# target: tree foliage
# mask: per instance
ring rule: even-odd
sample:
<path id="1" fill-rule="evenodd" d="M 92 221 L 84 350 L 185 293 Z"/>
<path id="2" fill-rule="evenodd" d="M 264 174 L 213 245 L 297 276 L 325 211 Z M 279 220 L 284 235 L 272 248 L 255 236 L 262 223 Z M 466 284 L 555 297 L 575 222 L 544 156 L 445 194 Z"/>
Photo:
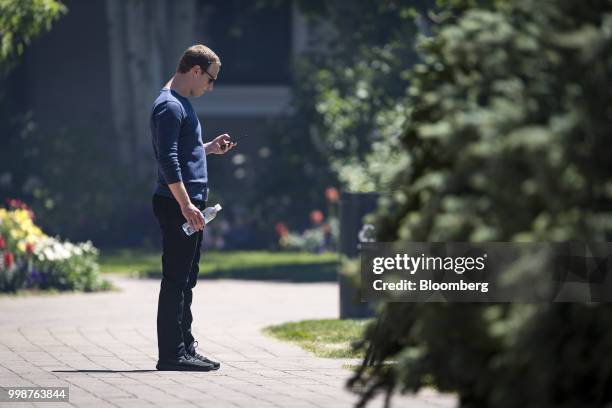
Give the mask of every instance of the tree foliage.
<path id="1" fill-rule="evenodd" d="M 310 29 L 306 50 L 295 63 L 292 91 L 292 113 L 272 130 L 274 139 L 279 141 L 271 149 L 274 160 L 267 168 L 259 169 L 255 191 L 257 195 L 253 212 L 262 215 L 257 218 L 270 225 L 279 222 L 289 222 L 292 228 L 296 226 L 296 214 L 306 215 L 314 208 L 325 206 L 323 191 L 328 186 L 336 185 L 339 178 L 361 190 L 374 188 L 369 174 L 362 166 L 363 158 L 370 152 L 372 142 L 382 137 L 373 130 L 372 121 L 378 114 L 391 116 L 388 109 L 402 93 L 408 81 L 400 77 L 406 59 L 415 57 L 410 43 L 398 39 L 411 39 L 414 33 L 412 1 L 357 2 L 345 0 L 330 1 L 299 1 L 299 8 L 306 16 Z M 382 132 L 398 135 L 400 128 L 394 121 L 391 129 Z M 387 149 L 388 144 L 380 144 L 380 149 Z M 268 0 L 263 3 L 280 3 L 274 0 Z"/>
<path id="2" fill-rule="evenodd" d="M 25 48 L 32 40 L 43 32 L 49 30 L 53 22 L 66 12 L 66 8 L 61 2 L 54 0 L 0 0 L 0 73 L 5 74 L 14 62 L 14 60 L 22 54 Z"/>
<path id="3" fill-rule="evenodd" d="M 313 45 L 304 56 L 298 69 L 301 104 L 301 110 L 312 109 L 309 133 L 319 151 L 327 157 L 333 170 L 345 187 L 354 191 L 372 191 L 378 179 L 385 176 L 378 174 L 379 168 L 368 169 L 365 160 L 374 151 L 383 150 L 389 160 L 395 157 L 387 141 L 400 134 L 402 119 L 395 108 L 407 85 L 406 70 L 416 59 L 413 44 L 413 40 L 418 29 L 414 19 L 418 14 L 415 7 L 429 2 L 402 1 L 356 2 L 339 0 L 332 2 L 303 2 L 302 8 L 318 29 L 314 30 L 312 41 Z"/>
<path id="4" fill-rule="evenodd" d="M 612 188 L 609 156 L 612 151 L 612 5 L 606 1 L 552 0 L 538 1 L 517 0 L 497 3 L 487 7 L 473 6 L 441 19 L 432 36 L 420 41 L 421 62 L 410 70 L 407 95 L 400 103 L 406 120 L 400 140 L 402 163 L 389 163 L 392 194 L 382 200 L 376 218 L 379 240 L 442 241 L 608 241 L 612 232 Z M 549 407 L 602 406 L 612 401 L 612 362 L 603 357 L 612 347 L 612 336 L 609 329 L 610 307 L 604 304 L 498 305 L 458 304 L 388 304 L 383 307 L 376 327 L 370 327 L 363 345 L 369 349 L 365 362 L 350 384 L 363 391 L 363 403 L 376 391 L 415 390 L 429 384 L 459 393 L 462 407 Z M 392 366 L 384 363 L 390 359 L 398 362 Z"/>

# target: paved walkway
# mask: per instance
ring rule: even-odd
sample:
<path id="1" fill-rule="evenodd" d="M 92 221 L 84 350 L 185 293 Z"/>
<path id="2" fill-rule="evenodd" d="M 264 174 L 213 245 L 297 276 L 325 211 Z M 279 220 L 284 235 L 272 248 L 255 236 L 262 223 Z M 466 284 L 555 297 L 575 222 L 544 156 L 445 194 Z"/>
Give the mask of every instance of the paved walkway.
<path id="1" fill-rule="evenodd" d="M 138 406 L 181 407 L 352 407 L 358 397 L 346 390 L 344 385 L 351 372 L 341 367 L 347 361 L 317 358 L 293 345 L 271 339 L 261 334 L 261 328 L 273 324 L 310 318 L 334 318 L 338 316 L 338 289 L 334 283 L 299 284 L 220 280 L 199 282 L 194 293 L 194 331 L 200 344 L 199 352 L 222 362 L 220 371 L 205 373 L 181 372 L 159 372 L 154 369 L 157 355 L 155 322 L 159 281 L 112 277 L 122 292 L 21 297 L 0 297 L 0 386 L 68 386 L 70 390 L 70 405 L 81 407 L 134 407 Z M 425 391 L 416 396 L 395 398 L 392 407 L 451 407 L 455 405 L 455 397 Z M 68 406 L 67 403 L 0 403 L 0 407 Z M 382 407 L 380 397 L 368 407 Z"/>

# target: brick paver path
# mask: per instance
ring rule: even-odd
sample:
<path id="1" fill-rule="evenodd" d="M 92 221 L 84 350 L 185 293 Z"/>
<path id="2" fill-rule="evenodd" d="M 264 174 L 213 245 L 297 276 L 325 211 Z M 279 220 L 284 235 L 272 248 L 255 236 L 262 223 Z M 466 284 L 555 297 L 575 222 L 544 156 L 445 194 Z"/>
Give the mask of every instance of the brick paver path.
<path id="1" fill-rule="evenodd" d="M 338 316 L 338 288 L 334 283 L 299 284 L 220 280 L 199 282 L 194 292 L 194 329 L 200 352 L 223 363 L 219 371 L 206 373 L 182 372 L 159 372 L 154 369 L 157 355 L 155 322 L 159 281 L 112 277 L 122 292 L 21 297 L 0 296 L 0 386 L 68 386 L 70 390 L 70 404 L 79 407 L 134 407 L 138 406 L 181 407 L 352 407 L 358 398 L 343 387 L 351 372 L 341 367 L 348 361 L 317 358 L 296 346 L 265 337 L 260 329 L 271 324 L 310 318 L 334 318 Z M 416 396 L 401 396 L 393 400 L 393 407 L 453 407 L 456 399 L 452 396 L 425 391 Z M 40 402 L 36 404 L 0 402 L 0 406 L 38 407 L 69 406 L 65 403 Z M 381 407 L 383 401 L 380 397 L 368 406 Z"/>

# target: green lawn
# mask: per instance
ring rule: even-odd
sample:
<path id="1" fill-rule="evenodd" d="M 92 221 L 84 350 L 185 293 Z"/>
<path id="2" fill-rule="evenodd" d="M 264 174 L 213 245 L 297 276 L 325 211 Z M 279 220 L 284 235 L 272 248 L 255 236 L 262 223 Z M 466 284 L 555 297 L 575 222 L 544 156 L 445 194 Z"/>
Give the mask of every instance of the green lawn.
<path id="1" fill-rule="evenodd" d="M 225 252 L 213 251 L 204 251 L 200 263 L 200 276 L 204 278 L 266 279 L 271 280 L 312 281 L 335 281 L 337 276 L 337 268 L 338 256 L 334 253 L 315 254 L 296 252 L 244 251 L 229 251 Z M 141 250 L 127 250 L 101 251 L 100 264 L 102 273 L 117 273 L 145 277 L 161 277 L 161 252 Z"/>
<path id="2" fill-rule="evenodd" d="M 297 322 L 291 322 L 279 325 L 266 327 L 263 332 L 278 339 L 291 342 L 296 344 L 320 357 L 345 358 L 363 358 L 363 352 L 356 353 L 351 347 L 351 343 L 362 338 L 362 334 L 365 326 L 371 319 L 356 320 L 352 319 L 341 320 L 337 319 L 326 319 L 324 320 L 308 320 Z"/>

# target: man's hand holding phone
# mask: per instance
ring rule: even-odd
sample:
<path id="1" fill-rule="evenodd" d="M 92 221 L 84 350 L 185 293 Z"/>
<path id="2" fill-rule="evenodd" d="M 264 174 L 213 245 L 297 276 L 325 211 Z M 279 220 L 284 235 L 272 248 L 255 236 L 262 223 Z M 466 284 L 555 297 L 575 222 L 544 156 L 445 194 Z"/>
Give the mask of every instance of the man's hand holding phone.
<path id="1" fill-rule="evenodd" d="M 219 154 L 224 154 L 236 146 L 236 143 L 233 142 L 228 134 L 222 134 L 214 139 L 205 146 L 206 153 Z"/>

